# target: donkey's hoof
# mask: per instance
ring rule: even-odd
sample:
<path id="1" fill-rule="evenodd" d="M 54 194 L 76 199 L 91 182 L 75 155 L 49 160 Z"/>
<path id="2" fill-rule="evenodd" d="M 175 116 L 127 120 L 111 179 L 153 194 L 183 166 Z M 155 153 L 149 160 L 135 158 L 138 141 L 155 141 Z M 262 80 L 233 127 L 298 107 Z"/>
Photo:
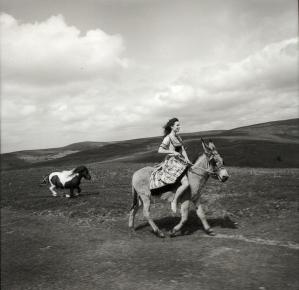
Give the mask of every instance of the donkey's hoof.
<path id="1" fill-rule="evenodd" d="M 172 230 L 169 231 L 169 236 L 172 238 L 177 236 L 179 232 L 180 231 L 176 231 L 172 229 Z"/>
<path id="2" fill-rule="evenodd" d="M 157 237 L 164 238 L 165 238 L 165 236 L 163 232 L 161 231 L 155 231 L 154 233 Z"/>
<path id="3" fill-rule="evenodd" d="M 217 234 L 210 228 L 206 229 L 205 228 L 205 233 L 210 236 L 214 236 Z"/>
<path id="4" fill-rule="evenodd" d="M 176 232 L 172 230 L 170 231 L 169 232 L 169 236 L 172 238 L 176 236 Z"/>

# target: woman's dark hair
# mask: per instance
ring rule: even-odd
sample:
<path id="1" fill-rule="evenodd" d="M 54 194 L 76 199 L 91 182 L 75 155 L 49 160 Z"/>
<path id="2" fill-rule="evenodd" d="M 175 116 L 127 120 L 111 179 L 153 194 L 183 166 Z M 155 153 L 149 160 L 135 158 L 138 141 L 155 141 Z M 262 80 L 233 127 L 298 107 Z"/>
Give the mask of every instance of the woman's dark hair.
<path id="1" fill-rule="evenodd" d="M 171 128 L 175 123 L 176 122 L 180 121 L 177 119 L 179 118 L 173 118 L 171 119 L 163 126 L 164 130 L 164 137 L 170 133 L 171 132 Z"/>

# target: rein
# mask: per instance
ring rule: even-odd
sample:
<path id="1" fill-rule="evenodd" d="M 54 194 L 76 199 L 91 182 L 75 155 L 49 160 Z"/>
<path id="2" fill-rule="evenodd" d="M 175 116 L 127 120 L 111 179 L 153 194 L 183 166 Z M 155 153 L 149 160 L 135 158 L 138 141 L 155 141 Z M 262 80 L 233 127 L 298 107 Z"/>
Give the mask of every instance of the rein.
<path id="1" fill-rule="evenodd" d="M 216 175 L 217 177 L 217 175 L 216 171 L 212 171 L 202 167 L 198 166 L 196 166 L 196 168 L 189 167 L 189 169 L 188 169 L 190 172 L 195 174 L 199 176 L 203 176 L 203 174 L 199 174 L 201 173 L 195 171 L 194 169 L 200 169 L 212 175 Z M 188 162 L 189 165 L 193 166 L 196 165 L 190 162 Z M 181 159 L 184 161 L 186 160 L 179 157 Z"/>
<path id="2" fill-rule="evenodd" d="M 190 172 L 195 174 L 199 176 L 203 176 L 203 174 L 199 174 L 201 173 L 195 171 L 194 169 L 200 169 L 212 175 L 213 175 L 217 176 L 216 169 L 215 171 L 209 170 L 205 168 L 198 166 L 194 167 L 196 168 L 189 167 L 189 169 L 188 169 Z M 196 164 L 189 162 L 188 163 L 189 165 L 193 166 Z M 178 158 L 184 161 L 186 161 L 186 160 L 180 157 Z"/>
<path id="3" fill-rule="evenodd" d="M 196 169 L 201 169 L 202 170 L 213 175 L 216 175 L 216 172 L 209 170 L 206 169 L 202 167 L 196 167 Z M 199 176 L 203 176 L 203 174 L 201 174 L 198 172 L 197 172 L 194 170 L 195 168 L 190 167 L 189 170 L 190 172 L 195 174 Z M 193 165 L 195 164 L 190 164 Z"/>

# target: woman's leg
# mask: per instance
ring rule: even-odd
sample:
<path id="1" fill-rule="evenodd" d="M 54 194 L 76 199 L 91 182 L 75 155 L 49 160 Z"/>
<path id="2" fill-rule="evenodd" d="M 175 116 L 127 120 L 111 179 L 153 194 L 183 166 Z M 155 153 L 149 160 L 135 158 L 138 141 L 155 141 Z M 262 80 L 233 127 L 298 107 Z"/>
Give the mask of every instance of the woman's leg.
<path id="1" fill-rule="evenodd" d="M 177 201 L 181 194 L 188 188 L 189 184 L 188 180 L 187 175 L 184 175 L 182 179 L 181 180 L 181 184 L 177 189 L 174 198 L 171 203 L 171 208 L 174 213 L 176 213 L 177 209 Z"/>

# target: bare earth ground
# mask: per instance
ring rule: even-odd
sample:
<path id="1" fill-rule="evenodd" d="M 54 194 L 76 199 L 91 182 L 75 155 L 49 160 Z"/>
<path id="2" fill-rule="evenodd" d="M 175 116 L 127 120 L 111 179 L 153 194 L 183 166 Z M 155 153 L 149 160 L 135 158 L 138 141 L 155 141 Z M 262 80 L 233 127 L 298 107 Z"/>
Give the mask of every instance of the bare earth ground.
<path id="1" fill-rule="evenodd" d="M 224 184 L 214 180 L 209 180 L 202 199 L 208 218 L 218 235 L 214 237 L 206 236 L 193 211 L 183 234 L 174 238 L 159 239 L 152 234 L 141 213 L 138 213 L 136 222 L 137 228 L 135 232 L 129 231 L 127 225 L 129 208 L 131 203 L 130 180 L 132 174 L 141 164 L 90 164 L 89 166 L 93 178 L 92 182 L 84 181 L 82 185 L 82 196 L 73 199 L 57 198 L 51 197 L 48 188 L 37 186 L 42 176 L 48 172 L 50 168 L 45 168 L 2 172 L 1 249 L 1 289 L 201 289 L 205 290 L 220 289 L 299 289 L 298 271 L 299 267 L 298 198 L 299 169 L 269 169 L 229 168 L 231 178 Z M 169 204 L 155 199 L 152 208 L 152 213 L 161 229 L 167 233 L 178 221 L 178 216 L 170 213 Z M 239 225 L 236 229 L 223 215 L 228 211 L 233 215 Z"/>

